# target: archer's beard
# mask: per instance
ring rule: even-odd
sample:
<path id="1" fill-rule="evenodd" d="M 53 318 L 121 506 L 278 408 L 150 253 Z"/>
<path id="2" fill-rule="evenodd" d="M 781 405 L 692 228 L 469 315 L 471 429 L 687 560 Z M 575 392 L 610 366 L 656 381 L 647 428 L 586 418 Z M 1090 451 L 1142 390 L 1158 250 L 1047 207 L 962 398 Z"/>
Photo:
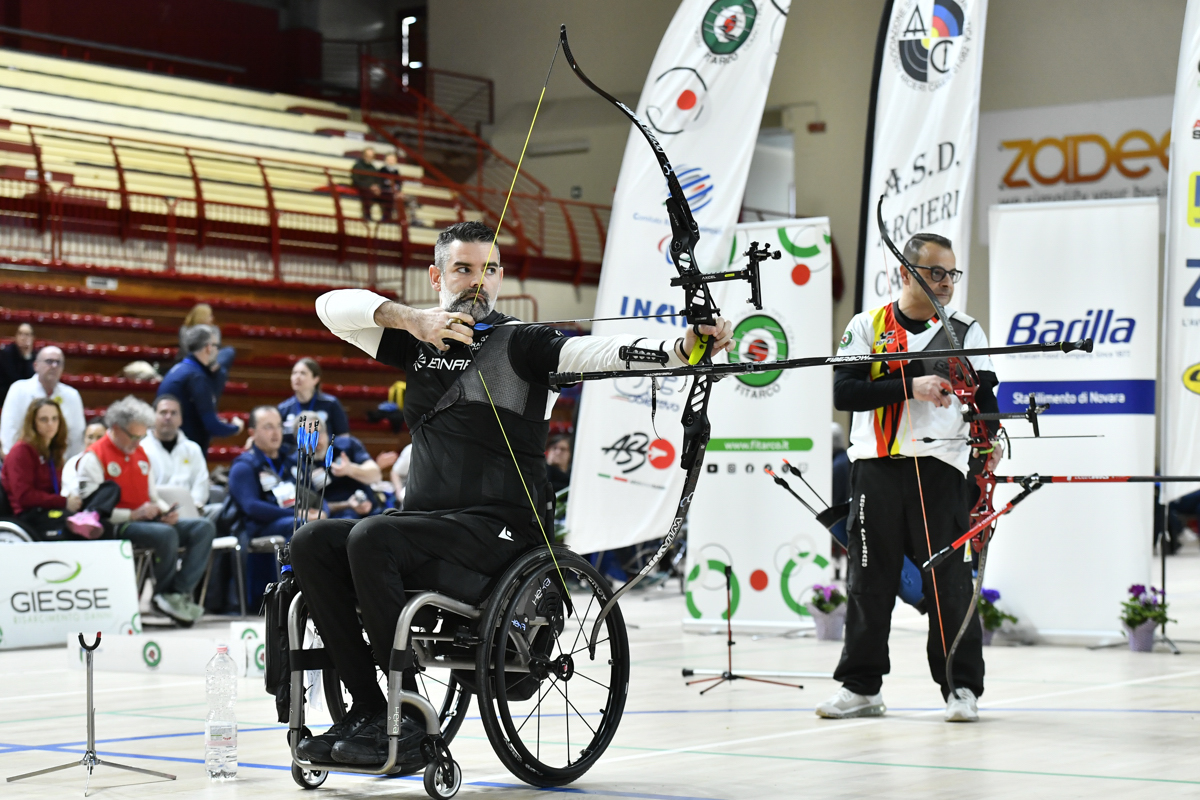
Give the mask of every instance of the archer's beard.
<path id="1" fill-rule="evenodd" d="M 452 312 L 468 313 L 477 322 L 481 322 L 492 312 L 495 302 L 489 295 L 486 290 L 481 287 L 477 289 L 469 289 L 454 296 L 444 289 L 441 292 L 442 307 L 447 311 Z"/>

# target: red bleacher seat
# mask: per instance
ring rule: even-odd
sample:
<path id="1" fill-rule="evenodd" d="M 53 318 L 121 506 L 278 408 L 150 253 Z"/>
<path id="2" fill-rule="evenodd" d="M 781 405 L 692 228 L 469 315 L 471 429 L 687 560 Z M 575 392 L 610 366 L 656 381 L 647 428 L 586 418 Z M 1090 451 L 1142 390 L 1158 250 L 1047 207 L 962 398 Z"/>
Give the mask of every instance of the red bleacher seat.
<path id="1" fill-rule="evenodd" d="M 89 373 L 62 376 L 62 383 L 78 389 L 87 388 L 122 388 L 127 387 L 131 390 L 156 391 L 160 380 L 140 380 Z M 386 400 L 388 393 L 388 387 L 334 384 L 326 386 L 322 384 L 323 390 L 341 399 Z M 224 395 L 245 395 L 257 397 L 279 397 L 279 391 L 269 388 L 252 388 L 245 382 L 228 381 L 225 386 Z"/>
<path id="2" fill-rule="evenodd" d="M 326 330 L 234 324 L 220 326 L 224 337 L 267 338 L 272 338 L 307 341 L 340 341 L 335 335 Z"/>
<path id="3" fill-rule="evenodd" d="M 0 307 L 0 321 L 15 323 L 31 323 L 65 325 L 84 327 L 112 328 L 153 330 L 155 326 L 153 320 L 142 318 L 118 316 L 21 310 Z"/>

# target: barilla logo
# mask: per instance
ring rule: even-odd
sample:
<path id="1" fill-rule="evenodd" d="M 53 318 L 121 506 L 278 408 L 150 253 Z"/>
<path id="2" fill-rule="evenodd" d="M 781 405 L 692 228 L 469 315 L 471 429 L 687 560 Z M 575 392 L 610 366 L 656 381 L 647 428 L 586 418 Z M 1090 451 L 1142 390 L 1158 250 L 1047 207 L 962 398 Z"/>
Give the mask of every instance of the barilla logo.
<path id="1" fill-rule="evenodd" d="M 1010 346 L 1037 343 L 1047 343 L 1092 338 L 1096 344 L 1122 344 L 1131 342 L 1136 323 L 1133 318 L 1116 318 L 1114 309 L 1087 310 L 1083 318 L 1067 320 L 1045 318 L 1035 312 L 1021 312 L 1015 315 L 1012 321 L 1006 342 Z"/>

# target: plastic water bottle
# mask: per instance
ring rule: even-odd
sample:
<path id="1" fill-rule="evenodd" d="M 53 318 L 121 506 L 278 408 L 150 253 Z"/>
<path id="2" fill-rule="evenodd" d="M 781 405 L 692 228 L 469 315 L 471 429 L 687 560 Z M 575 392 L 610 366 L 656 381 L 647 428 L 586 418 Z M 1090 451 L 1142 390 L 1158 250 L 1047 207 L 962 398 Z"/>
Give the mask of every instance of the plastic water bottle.
<path id="1" fill-rule="evenodd" d="M 208 663 L 206 669 L 206 689 L 208 709 L 205 726 L 205 766 L 210 779 L 214 781 L 235 778 L 237 770 L 237 725 L 235 707 L 238 677 L 236 664 L 228 654 L 227 646 L 223 644 L 217 646 L 217 652 Z"/>

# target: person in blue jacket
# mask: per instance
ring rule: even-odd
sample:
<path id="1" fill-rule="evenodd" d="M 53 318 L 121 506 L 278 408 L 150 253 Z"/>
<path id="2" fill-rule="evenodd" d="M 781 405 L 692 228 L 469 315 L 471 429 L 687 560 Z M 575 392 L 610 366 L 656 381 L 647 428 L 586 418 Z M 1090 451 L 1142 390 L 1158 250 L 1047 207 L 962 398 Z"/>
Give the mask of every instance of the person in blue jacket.
<path id="1" fill-rule="evenodd" d="M 211 439 L 227 437 L 241 432 L 244 426 L 240 418 L 235 418 L 233 424 L 224 423 L 217 415 L 216 402 L 220 393 L 217 388 L 217 356 L 220 349 L 220 330 L 214 326 L 203 324 L 191 326 L 183 337 L 183 345 L 188 354 L 168 372 L 159 385 L 157 396 L 168 394 L 179 399 L 182 413 L 181 429 L 187 437 L 198 444 L 205 455 Z"/>
<path id="2" fill-rule="evenodd" d="M 296 494 L 295 474 L 296 460 L 295 453 L 281 450 L 283 435 L 282 420 L 277 408 L 270 406 L 258 406 L 249 415 L 251 447 L 236 458 L 231 466 L 228 478 L 228 491 L 241 513 L 242 525 L 240 535 L 244 549 L 252 538 L 267 536 L 282 536 L 290 539 L 294 529 L 293 516 Z M 252 555 L 247 560 L 247 598 L 251 608 L 256 608 L 267 582 L 274 578 L 273 560 L 267 555 Z M 313 508 L 302 522 L 324 517 L 322 510 Z"/>
<path id="3" fill-rule="evenodd" d="M 319 491 L 323 485 L 329 518 L 357 519 L 382 512 L 383 506 L 377 493 L 371 487 L 382 480 L 382 471 L 359 440 L 347 434 L 334 436 L 332 443 L 325 424 L 320 424 L 318 431 L 318 440 L 315 460 L 316 464 L 324 464 L 327 447 L 334 447 L 333 463 L 327 473 L 321 466 L 314 472 L 313 487 Z"/>
<path id="4" fill-rule="evenodd" d="M 323 428 L 327 424 L 334 437 L 349 433 L 350 428 L 345 411 L 336 397 L 321 391 L 321 367 L 314 358 L 304 357 L 295 362 L 289 379 L 294 393 L 292 397 L 280 403 L 278 407 L 283 419 L 285 437 L 293 437 L 297 420 L 303 415 L 311 419 L 314 415 L 319 418 Z"/>

